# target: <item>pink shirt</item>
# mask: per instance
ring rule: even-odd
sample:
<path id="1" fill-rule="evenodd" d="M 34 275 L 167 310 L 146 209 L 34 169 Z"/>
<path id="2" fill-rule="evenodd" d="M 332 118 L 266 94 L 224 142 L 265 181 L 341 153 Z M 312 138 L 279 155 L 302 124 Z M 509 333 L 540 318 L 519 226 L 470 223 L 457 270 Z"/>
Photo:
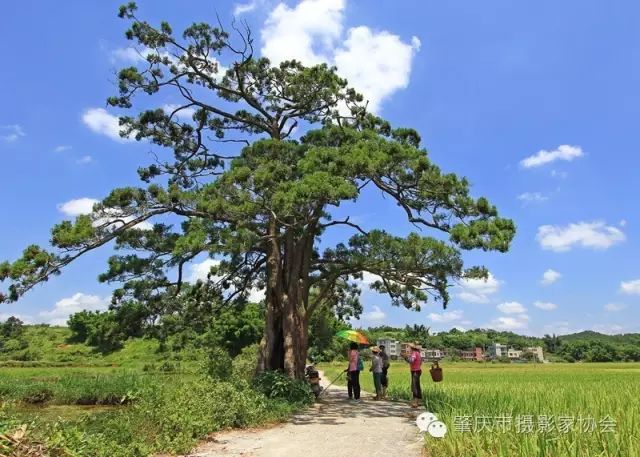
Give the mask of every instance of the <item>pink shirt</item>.
<path id="1" fill-rule="evenodd" d="M 358 351 L 354 349 L 350 350 L 349 351 L 349 371 L 357 371 L 358 359 L 358 355 L 359 357 Z"/>
<path id="2" fill-rule="evenodd" d="M 413 371 L 412 372 L 421 370 L 422 359 L 421 356 L 420 351 L 415 350 L 417 351 L 412 351 L 411 355 L 408 357 L 408 361 L 410 364 L 410 371 Z"/>

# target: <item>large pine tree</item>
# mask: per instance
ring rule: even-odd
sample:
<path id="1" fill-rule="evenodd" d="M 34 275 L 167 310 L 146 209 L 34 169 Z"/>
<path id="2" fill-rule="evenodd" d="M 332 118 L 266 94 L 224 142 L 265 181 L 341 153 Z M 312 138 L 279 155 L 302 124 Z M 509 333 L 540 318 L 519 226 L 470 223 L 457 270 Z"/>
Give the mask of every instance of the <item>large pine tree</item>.
<path id="1" fill-rule="evenodd" d="M 416 130 L 391 127 L 388 122 L 367 113 L 361 97 L 327 65 L 306 67 L 292 60 L 273 67 L 267 59 L 254 56 L 250 30 L 233 26 L 233 38 L 220 26 L 193 24 L 178 38 L 166 22 L 157 27 L 137 18 L 135 3 L 121 7 L 120 16 L 132 23 L 125 36 L 137 44 L 146 63 L 119 71 L 119 94 L 107 101 L 114 107 L 132 109 L 142 95 L 172 94 L 183 101 L 169 112 L 164 109 L 146 109 L 136 115 L 121 117 L 122 134 L 156 145 L 158 160 L 138 172 L 145 185 L 115 189 L 87 215 L 56 225 L 52 230 L 52 251 L 30 245 L 19 260 L 0 264 L 0 280 L 10 282 L 2 300 L 13 301 L 85 253 L 114 241 L 120 252 L 110 259 L 108 271 L 99 279 L 124 283 L 114 294 L 114 307 L 130 298 L 152 301 L 181 290 L 184 266 L 202 252 L 221 261 L 212 269 L 208 286 L 219 290 L 225 302 L 245 301 L 252 288 L 266 289 L 266 318 L 258 369 L 284 369 L 291 377 L 302 377 L 306 357 L 309 318 L 319 305 L 358 308 L 358 280 L 364 271 L 379 277 L 370 287 L 389 296 L 393 304 L 416 310 L 431 297 L 447 305 L 449 282 L 465 277 L 487 277 L 483 267 L 464 268 L 460 250 L 480 249 L 506 252 L 515 233 L 513 221 L 499 217 L 496 208 L 485 199 L 470 197 L 468 180 L 443 172 L 429 160 Z M 369 187 L 396 203 L 400 214 L 419 231 L 402 237 L 380 229 L 366 230 L 353 220 L 332 218 L 332 210 L 344 202 L 356 202 Z M 341 228 L 337 234 L 353 233 L 335 247 L 320 249 L 319 245 L 329 231 Z M 156 222 L 151 230 L 141 230 L 137 224 L 164 215 L 183 220 L 179 226 Z M 441 233 L 437 238 L 422 235 L 427 230 Z M 291 139 L 295 131 L 305 131 L 300 139 Z"/>

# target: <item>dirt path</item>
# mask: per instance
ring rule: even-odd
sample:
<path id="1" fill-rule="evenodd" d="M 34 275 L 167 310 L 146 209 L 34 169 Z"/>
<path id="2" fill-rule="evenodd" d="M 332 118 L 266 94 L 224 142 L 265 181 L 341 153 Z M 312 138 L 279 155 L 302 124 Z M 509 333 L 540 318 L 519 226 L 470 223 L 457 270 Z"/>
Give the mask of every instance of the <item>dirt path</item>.
<path id="1" fill-rule="evenodd" d="M 307 410 L 296 415 L 288 422 L 269 429 L 249 430 L 234 430 L 217 434 L 212 441 L 202 445 L 190 455 L 194 457 L 232 456 L 237 457 L 309 457 L 318 456 L 335 457 L 352 456 L 383 457 L 420 457 L 424 441 L 415 424 L 415 419 L 420 411 L 413 410 L 404 403 L 372 400 L 372 395 L 363 392 L 361 402 L 348 401 L 346 387 L 332 386 L 319 402 Z"/>

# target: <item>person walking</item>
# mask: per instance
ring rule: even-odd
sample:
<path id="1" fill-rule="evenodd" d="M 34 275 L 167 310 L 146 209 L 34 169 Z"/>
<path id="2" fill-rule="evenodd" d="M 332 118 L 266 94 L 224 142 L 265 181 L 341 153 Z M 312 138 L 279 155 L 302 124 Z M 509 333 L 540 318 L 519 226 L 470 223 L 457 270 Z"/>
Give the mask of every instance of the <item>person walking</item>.
<path id="1" fill-rule="evenodd" d="M 411 382 L 412 400 L 411 404 L 412 408 L 417 408 L 419 403 L 422 399 L 422 394 L 420 382 L 420 378 L 422 373 L 421 367 L 422 363 L 422 357 L 420 351 L 421 347 L 419 343 L 410 343 L 410 354 L 403 353 L 402 356 L 409 364 L 411 376 Z"/>
<path id="2" fill-rule="evenodd" d="M 370 371 L 373 375 L 373 379 L 376 392 L 376 396 L 372 399 L 377 400 L 381 400 L 383 396 L 381 379 L 383 370 L 383 361 L 380 355 L 380 348 L 374 345 L 371 349 L 372 353 L 372 357 Z"/>
<path id="3" fill-rule="evenodd" d="M 384 345 L 380 345 L 380 356 L 382 360 L 382 374 L 381 378 L 382 394 L 382 398 L 386 398 L 387 391 L 388 387 L 388 371 L 390 366 L 389 355 L 386 353 Z"/>
<path id="4" fill-rule="evenodd" d="M 363 362 L 360 356 L 357 343 L 354 342 L 350 344 L 350 348 L 348 354 L 348 359 L 349 363 L 347 371 L 348 371 L 348 391 L 349 399 L 360 400 L 361 391 L 359 379 L 360 372 L 363 368 Z"/>

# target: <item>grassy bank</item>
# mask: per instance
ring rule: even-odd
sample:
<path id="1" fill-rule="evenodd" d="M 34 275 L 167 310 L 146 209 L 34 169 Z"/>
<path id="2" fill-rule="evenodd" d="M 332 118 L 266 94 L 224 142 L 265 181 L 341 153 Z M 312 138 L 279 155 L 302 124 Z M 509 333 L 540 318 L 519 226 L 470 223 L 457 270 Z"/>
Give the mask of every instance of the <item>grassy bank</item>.
<path id="1" fill-rule="evenodd" d="M 451 363 L 444 366 L 444 382 L 437 384 L 432 382 L 426 368 L 422 381 L 425 406 L 447 424 L 449 432 L 444 439 L 435 439 L 425 434 L 425 447 L 427 455 L 435 457 L 465 456 L 484 457 L 494 456 L 509 457 L 582 457 L 600 456 L 615 457 L 640 456 L 640 364 L 622 363 L 595 364 L 532 364 L 516 365 L 465 363 Z M 407 400 L 411 397 L 407 364 L 395 363 L 391 366 L 389 397 Z M 344 363 L 323 365 L 326 376 L 332 379 L 345 367 Z M 361 376 L 363 389 L 373 392 L 373 382 L 369 373 L 365 372 Z M 545 427 L 545 421 L 553 422 Z"/>
<path id="2" fill-rule="evenodd" d="M 210 359 L 203 349 L 185 348 L 179 351 L 161 350 L 157 341 L 139 339 L 127 341 L 121 350 L 104 354 L 84 345 L 69 342 L 69 331 L 63 328 L 29 327 L 21 338 L 26 344 L 21 347 L 16 344 L 6 345 L 0 353 L 0 455 L 74 457 L 130 457 L 186 453 L 209 434 L 226 428 L 245 427 L 284 420 L 308 401 L 307 391 L 277 378 L 272 382 L 254 383 L 250 375 L 256 359 L 256 351 L 248 350 L 231 361 L 224 351 L 214 357 L 215 366 L 208 365 Z M 280 386 L 281 391 L 273 393 L 270 389 L 271 384 Z M 299 394 L 293 401 L 289 397 L 293 390 Z"/>
<path id="3" fill-rule="evenodd" d="M 244 427 L 285 419 L 296 409 L 302 406 L 279 398 L 270 398 L 254 389 L 245 379 L 234 382 L 212 380 L 203 376 L 151 376 L 147 374 L 126 374 L 132 383 L 121 384 L 122 376 L 116 373 L 112 379 L 100 385 L 92 385 L 89 378 L 77 378 L 73 382 L 58 386 L 55 394 L 48 402 L 26 403 L 19 395 L 17 399 L 4 398 L 0 412 L 0 434 L 9 434 L 24 424 L 28 429 L 23 441 L 33 448 L 40 445 L 48 451 L 44 455 L 67 456 L 102 456 L 121 457 L 148 456 L 158 452 L 181 453 L 186 452 L 212 432 L 231 427 Z M 78 393 L 78 386 L 82 386 L 104 397 L 106 386 L 123 387 L 113 398 L 127 398 L 126 402 L 96 402 L 96 405 L 107 404 L 118 406 L 86 406 L 77 403 L 79 398 L 88 399 L 87 393 Z M 109 380 L 110 375 L 100 375 Z"/>

